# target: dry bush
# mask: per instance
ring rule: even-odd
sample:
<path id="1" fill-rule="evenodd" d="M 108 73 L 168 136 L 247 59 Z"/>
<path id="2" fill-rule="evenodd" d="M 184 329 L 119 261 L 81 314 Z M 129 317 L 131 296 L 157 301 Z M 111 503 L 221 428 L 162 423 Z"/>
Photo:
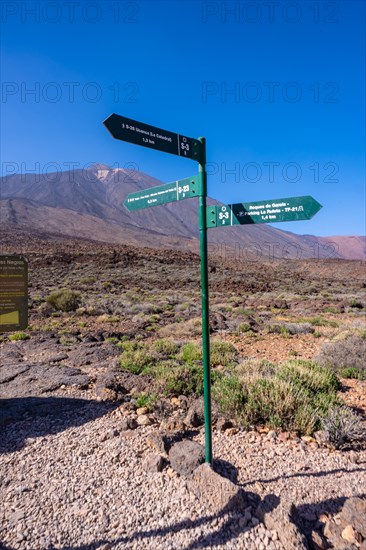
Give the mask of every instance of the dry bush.
<path id="1" fill-rule="evenodd" d="M 158 334 L 161 338 L 172 337 L 179 339 L 182 339 L 195 337 L 201 335 L 201 317 L 197 317 L 187 321 L 179 323 L 173 323 L 165 326 L 159 329 Z"/>
<path id="2" fill-rule="evenodd" d="M 362 379 L 366 379 L 366 337 L 362 335 L 351 335 L 344 339 L 324 344 L 319 354 L 315 359 L 320 365 L 328 367 L 332 369 L 340 375 L 348 377 L 354 376 Z"/>
<path id="3" fill-rule="evenodd" d="M 326 415 L 321 418 L 321 422 L 322 436 L 325 442 L 337 449 L 343 449 L 349 447 L 357 447 L 366 441 L 366 428 L 359 415 L 356 414 L 351 410 L 345 407 L 331 407 Z"/>

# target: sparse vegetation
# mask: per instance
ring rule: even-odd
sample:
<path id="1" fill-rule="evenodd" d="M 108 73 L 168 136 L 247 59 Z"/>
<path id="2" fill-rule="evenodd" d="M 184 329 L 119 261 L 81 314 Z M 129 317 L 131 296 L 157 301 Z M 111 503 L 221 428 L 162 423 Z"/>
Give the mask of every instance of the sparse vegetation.
<path id="1" fill-rule="evenodd" d="M 69 289 L 62 289 L 52 292 L 46 299 L 48 304 L 56 310 L 59 311 L 69 312 L 74 311 L 79 307 L 80 303 L 80 293 L 73 291 Z"/>
<path id="2" fill-rule="evenodd" d="M 310 362 L 299 360 L 293 360 L 277 366 L 267 362 L 244 363 L 238 367 L 237 372 L 224 377 L 216 382 L 213 387 L 213 394 L 223 414 L 230 414 L 244 426 L 261 424 L 276 428 L 280 428 L 305 434 L 312 434 L 319 426 L 319 414 L 326 414 L 332 405 L 338 403 L 336 392 L 339 382 L 333 373 Z"/>
<path id="3" fill-rule="evenodd" d="M 146 407 L 149 413 L 150 412 L 154 409 L 155 404 L 157 400 L 157 396 L 154 394 L 144 393 L 140 393 L 140 394 L 136 396 L 136 406 L 139 407 Z"/>
<path id="4" fill-rule="evenodd" d="M 317 362 L 321 365 L 326 366 L 332 369 L 342 377 L 352 377 L 362 379 L 366 379 L 366 338 L 362 335 L 354 334 L 342 339 L 324 344 L 319 354 L 316 358 Z"/>
<path id="5" fill-rule="evenodd" d="M 223 414 L 236 420 L 242 426 L 262 425 L 307 434 L 313 433 L 329 415 L 332 420 L 340 405 L 337 376 L 365 380 L 366 339 L 362 333 L 364 312 L 361 267 L 356 264 L 342 264 L 344 282 L 339 281 L 340 271 L 334 270 L 334 265 L 308 262 L 300 267 L 295 263 L 290 271 L 279 264 L 272 271 L 237 262 L 229 278 L 221 263 L 210 277 L 211 327 L 211 355 L 212 393 Z M 56 338 L 50 338 L 50 346 L 57 342 L 74 348 L 73 352 L 83 354 L 84 340 L 99 352 L 114 355 L 118 349 L 121 370 L 145 377 L 141 384 L 136 382 L 136 392 L 147 386 L 146 393 L 137 393 L 136 403 L 152 411 L 156 405 L 154 396 L 197 396 L 203 393 L 203 380 L 198 265 L 196 256 L 188 261 L 175 252 L 130 249 L 117 254 L 117 261 L 110 261 L 110 250 L 106 255 L 103 247 L 93 246 L 92 262 L 90 252 L 78 251 L 75 262 L 41 265 L 30 291 L 30 316 L 33 330 L 42 332 L 42 338 L 49 337 L 44 331 L 52 332 Z M 26 330 L 23 336 L 12 335 L 4 337 L 4 346 L 9 340 L 21 340 L 29 337 Z M 312 357 L 322 344 L 321 350 L 315 362 L 301 359 Z M 348 387 L 354 389 L 358 383 L 349 383 Z"/>
<path id="6" fill-rule="evenodd" d="M 30 339 L 30 336 L 27 334 L 23 332 L 18 332 L 9 335 L 9 340 L 12 341 L 19 341 L 26 340 Z"/>

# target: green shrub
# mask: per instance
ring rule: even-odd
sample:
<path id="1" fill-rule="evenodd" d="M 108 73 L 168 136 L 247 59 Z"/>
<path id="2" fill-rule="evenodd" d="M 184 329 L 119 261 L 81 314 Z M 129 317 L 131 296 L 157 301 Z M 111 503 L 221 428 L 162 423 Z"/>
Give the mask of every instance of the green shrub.
<path id="1" fill-rule="evenodd" d="M 216 340 L 212 342 L 210 352 L 210 363 L 212 367 L 220 365 L 227 367 L 233 364 L 237 356 L 237 352 L 235 347 L 230 343 Z"/>
<path id="2" fill-rule="evenodd" d="M 30 336 L 27 334 L 23 332 L 17 332 L 19 333 L 14 333 L 9 335 L 9 340 L 12 341 L 17 341 L 26 340 L 30 339 Z"/>
<path id="3" fill-rule="evenodd" d="M 136 403 L 137 407 L 146 407 L 150 413 L 153 410 L 157 400 L 157 396 L 154 394 L 150 394 L 140 393 L 136 398 Z"/>
<path id="4" fill-rule="evenodd" d="M 180 355 L 179 359 L 180 359 L 186 363 L 191 364 L 197 361 L 202 361 L 202 351 L 201 346 L 197 344 L 192 342 L 188 342 L 190 343 L 187 343 L 182 346 Z"/>
<path id="5" fill-rule="evenodd" d="M 46 299 L 48 304 L 52 306 L 55 310 L 67 312 L 74 311 L 79 307 L 80 303 L 80 293 L 76 292 L 69 289 L 62 289 L 52 292 Z"/>
<path id="6" fill-rule="evenodd" d="M 145 370 L 155 365 L 157 360 L 156 356 L 149 352 L 146 344 L 141 343 L 137 342 L 123 342 L 122 349 L 124 349 L 122 356 L 120 358 L 120 365 L 122 369 L 135 374 L 141 374 Z"/>
<path id="7" fill-rule="evenodd" d="M 332 372 L 308 361 L 298 360 L 291 360 L 282 365 L 275 365 L 265 361 L 248 361 L 237 366 L 233 380 L 229 377 L 220 379 L 213 385 L 213 395 L 222 410 L 231 414 L 244 425 L 266 425 L 276 428 L 281 428 L 291 431 L 297 431 L 303 434 L 310 434 L 319 428 L 319 416 L 327 413 L 330 407 L 339 404 L 337 397 L 338 380 Z"/>
<path id="8" fill-rule="evenodd" d="M 291 360 L 279 367 L 277 375 L 280 379 L 290 382 L 297 386 L 313 393 L 320 392 L 335 392 L 339 387 L 339 381 L 333 372 L 329 369 L 320 366 L 310 361 L 298 360 Z"/>
<path id="9" fill-rule="evenodd" d="M 88 277 L 81 278 L 80 281 L 81 284 L 88 284 L 95 283 L 96 281 L 96 277 L 94 276 L 86 276 Z"/>
<path id="10" fill-rule="evenodd" d="M 244 392 L 243 387 L 239 379 L 236 375 L 228 375 L 220 378 L 213 384 L 212 391 L 213 397 L 218 405 L 220 412 L 224 415 L 237 420 L 241 419 L 243 411 L 244 399 Z"/>
<path id="11" fill-rule="evenodd" d="M 238 332 L 242 333 L 249 332 L 252 330 L 250 324 L 243 322 L 244 323 L 240 323 L 237 328 Z"/>
<path id="12" fill-rule="evenodd" d="M 173 358 L 179 351 L 180 346 L 171 340 L 167 339 L 159 339 L 154 342 L 153 347 L 158 353 L 168 358 Z"/>
<path id="13" fill-rule="evenodd" d="M 355 379 L 362 380 L 366 379 L 366 371 L 364 370 L 360 370 L 354 367 L 349 367 L 347 368 L 341 369 L 339 370 L 339 374 L 342 378 L 349 379 Z"/>
<path id="14" fill-rule="evenodd" d="M 187 363 L 183 365 L 175 361 L 169 361 L 159 365 L 151 374 L 155 377 L 157 388 L 166 396 L 172 396 L 185 395 L 187 396 L 194 395 L 198 396 L 203 394 L 203 371 L 202 366 L 193 365 Z"/>

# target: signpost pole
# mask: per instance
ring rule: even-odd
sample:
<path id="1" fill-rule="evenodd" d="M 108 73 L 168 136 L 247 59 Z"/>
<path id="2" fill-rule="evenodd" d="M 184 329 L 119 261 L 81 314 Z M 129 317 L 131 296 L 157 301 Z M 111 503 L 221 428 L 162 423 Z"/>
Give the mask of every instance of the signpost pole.
<path id="1" fill-rule="evenodd" d="M 208 280 L 208 259 L 206 209 L 207 187 L 207 175 L 205 166 L 206 160 L 206 147 L 205 138 L 198 138 L 202 145 L 202 157 L 199 166 L 199 174 L 202 192 L 199 198 L 199 205 L 198 216 L 199 220 L 200 242 L 201 280 L 202 325 L 202 339 L 203 361 L 204 389 L 204 411 L 205 433 L 205 459 L 207 463 L 212 463 L 212 432 L 211 409 L 211 392 L 210 369 L 210 352 L 209 329 L 209 303 Z"/>

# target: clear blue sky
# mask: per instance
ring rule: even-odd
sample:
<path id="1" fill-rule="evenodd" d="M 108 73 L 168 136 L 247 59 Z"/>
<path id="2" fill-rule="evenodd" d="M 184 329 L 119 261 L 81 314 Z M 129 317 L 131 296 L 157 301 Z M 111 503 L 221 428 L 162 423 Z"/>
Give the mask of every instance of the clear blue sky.
<path id="1" fill-rule="evenodd" d="M 112 112 L 192 137 L 205 136 L 207 140 L 210 195 L 224 202 L 236 202 L 312 194 L 325 207 L 311 221 L 275 225 L 289 231 L 322 235 L 365 234 L 365 3 L 361 1 L 319 2 L 278 2 L 129 1 L 125 2 L 2 2 L 2 172 L 40 170 L 45 172 L 55 170 L 47 163 L 66 169 L 69 162 L 80 168 L 92 162 L 135 167 L 166 182 L 192 175 L 197 170 L 195 162 L 113 140 L 101 122 Z M 36 4 L 38 12 L 30 13 Z"/>

